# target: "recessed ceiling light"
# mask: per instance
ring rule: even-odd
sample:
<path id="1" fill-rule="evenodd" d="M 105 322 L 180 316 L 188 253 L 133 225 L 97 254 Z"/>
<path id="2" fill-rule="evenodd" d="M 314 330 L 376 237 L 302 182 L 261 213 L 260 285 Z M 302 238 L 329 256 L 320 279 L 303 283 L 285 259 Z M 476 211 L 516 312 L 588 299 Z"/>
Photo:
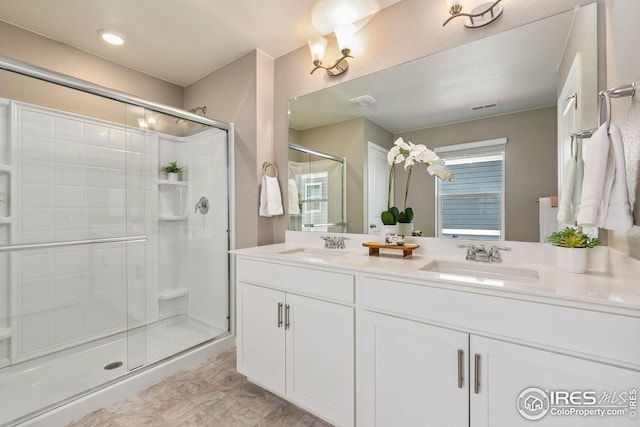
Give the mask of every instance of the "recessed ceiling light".
<path id="1" fill-rule="evenodd" d="M 106 42 L 113 45 L 120 45 L 124 44 L 124 37 L 119 33 L 115 31 L 104 29 L 100 29 L 96 31 L 100 37 Z"/>

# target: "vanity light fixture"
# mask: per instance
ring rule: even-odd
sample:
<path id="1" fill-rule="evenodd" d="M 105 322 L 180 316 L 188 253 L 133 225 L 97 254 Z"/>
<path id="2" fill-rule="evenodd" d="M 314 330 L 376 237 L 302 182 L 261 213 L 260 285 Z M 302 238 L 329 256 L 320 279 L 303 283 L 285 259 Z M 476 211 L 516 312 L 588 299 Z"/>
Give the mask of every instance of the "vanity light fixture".
<path id="1" fill-rule="evenodd" d="M 492 2 L 483 3 L 471 10 L 471 13 L 462 13 L 463 5 L 462 0 L 446 0 L 451 16 L 443 23 L 443 27 L 456 17 L 466 17 L 463 24 L 468 28 L 476 28 L 484 26 L 496 20 L 502 14 L 503 10 L 502 6 L 499 4 L 502 0 L 499 0 Z"/>
<path id="2" fill-rule="evenodd" d="M 335 29 L 335 32 L 339 47 L 342 57 L 336 60 L 332 66 L 328 67 L 322 66 L 322 60 L 323 60 L 327 44 L 327 40 L 323 37 L 313 37 L 308 42 L 314 67 L 309 74 L 313 74 L 318 69 L 324 69 L 329 76 L 339 76 L 348 70 L 349 66 L 348 58 L 354 58 L 350 55 L 354 36 L 356 29 L 352 23 L 338 25 Z"/>
<path id="3" fill-rule="evenodd" d="M 106 42 L 110 44 L 119 46 L 124 44 L 124 36 L 121 34 L 115 31 L 104 29 L 98 29 L 97 32 L 100 37 Z"/>

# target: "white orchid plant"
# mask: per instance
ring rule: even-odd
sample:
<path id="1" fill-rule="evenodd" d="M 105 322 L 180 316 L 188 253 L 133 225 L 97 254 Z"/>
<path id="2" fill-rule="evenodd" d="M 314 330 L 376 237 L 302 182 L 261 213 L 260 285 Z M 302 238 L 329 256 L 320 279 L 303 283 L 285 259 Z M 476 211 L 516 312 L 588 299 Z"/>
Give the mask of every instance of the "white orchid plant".
<path id="1" fill-rule="evenodd" d="M 387 211 L 382 212 L 381 218 L 384 225 L 392 225 L 398 222 L 403 223 L 408 223 L 412 222 L 414 216 L 413 209 L 407 206 L 407 202 L 408 194 L 412 172 L 414 165 L 419 164 L 425 165 L 429 174 L 434 175 L 440 179 L 446 181 L 454 181 L 454 175 L 450 170 L 445 167 L 445 162 L 441 159 L 431 150 L 424 145 L 404 141 L 402 137 L 399 137 L 387 154 L 388 163 L 390 167 L 389 178 Z M 404 209 L 400 212 L 396 206 L 391 207 L 391 193 L 395 172 L 395 165 L 404 162 L 404 167 L 407 172 L 407 178 L 404 197 Z"/>

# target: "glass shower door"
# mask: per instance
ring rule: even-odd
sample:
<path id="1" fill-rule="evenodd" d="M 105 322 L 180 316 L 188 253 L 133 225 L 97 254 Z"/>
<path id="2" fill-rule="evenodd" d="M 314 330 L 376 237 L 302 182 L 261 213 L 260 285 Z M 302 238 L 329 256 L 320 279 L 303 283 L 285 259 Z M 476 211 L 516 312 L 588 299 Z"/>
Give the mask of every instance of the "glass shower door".
<path id="1" fill-rule="evenodd" d="M 290 230 L 332 232 L 346 232 L 346 159 L 289 144 L 289 214 Z"/>

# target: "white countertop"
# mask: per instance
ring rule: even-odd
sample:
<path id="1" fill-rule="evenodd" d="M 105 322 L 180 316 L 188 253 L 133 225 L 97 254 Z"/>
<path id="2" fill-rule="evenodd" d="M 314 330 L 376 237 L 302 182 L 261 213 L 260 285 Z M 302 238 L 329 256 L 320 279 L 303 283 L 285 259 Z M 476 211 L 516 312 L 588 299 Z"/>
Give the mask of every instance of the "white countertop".
<path id="1" fill-rule="evenodd" d="M 465 250 L 456 248 L 457 241 L 428 238 L 411 239 L 411 243 L 418 243 L 422 246 L 408 259 L 403 259 L 402 251 L 381 249 L 379 256 L 369 256 L 367 248 L 360 245 L 365 241 L 376 241 L 376 236 L 342 234 L 351 239 L 344 250 L 324 249 L 318 233 L 293 233 L 287 232 L 287 243 L 255 247 L 231 251 L 240 256 L 308 266 L 312 268 L 324 268 L 350 271 L 359 274 L 384 274 L 431 286 L 436 286 L 459 291 L 472 292 L 593 310 L 636 317 L 640 317 L 640 262 L 604 247 L 595 248 L 592 253 L 588 272 L 584 274 L 569 273 L 558 270 L 555 265 L 554 248 L 547 244 L 514 242 L 498 242 L 503 246 L 509 246 L 513 250 L 502 253 L 503 263 L 489 264 L 465 260 Z M 473 268 L 480 263 L 483 268 L 496 269 L 513 268 L 538 271 L 539 280 L 529 284 L 524 280 L 476 279 L 420 269 L 434 260 L 443 261 L 452 261 L 459 265 L 468 265 Z M 301 253 L 302 248 L 309 251 L 305 254 Z M 489 247 L 492 242 L 483 242 Z"/>

